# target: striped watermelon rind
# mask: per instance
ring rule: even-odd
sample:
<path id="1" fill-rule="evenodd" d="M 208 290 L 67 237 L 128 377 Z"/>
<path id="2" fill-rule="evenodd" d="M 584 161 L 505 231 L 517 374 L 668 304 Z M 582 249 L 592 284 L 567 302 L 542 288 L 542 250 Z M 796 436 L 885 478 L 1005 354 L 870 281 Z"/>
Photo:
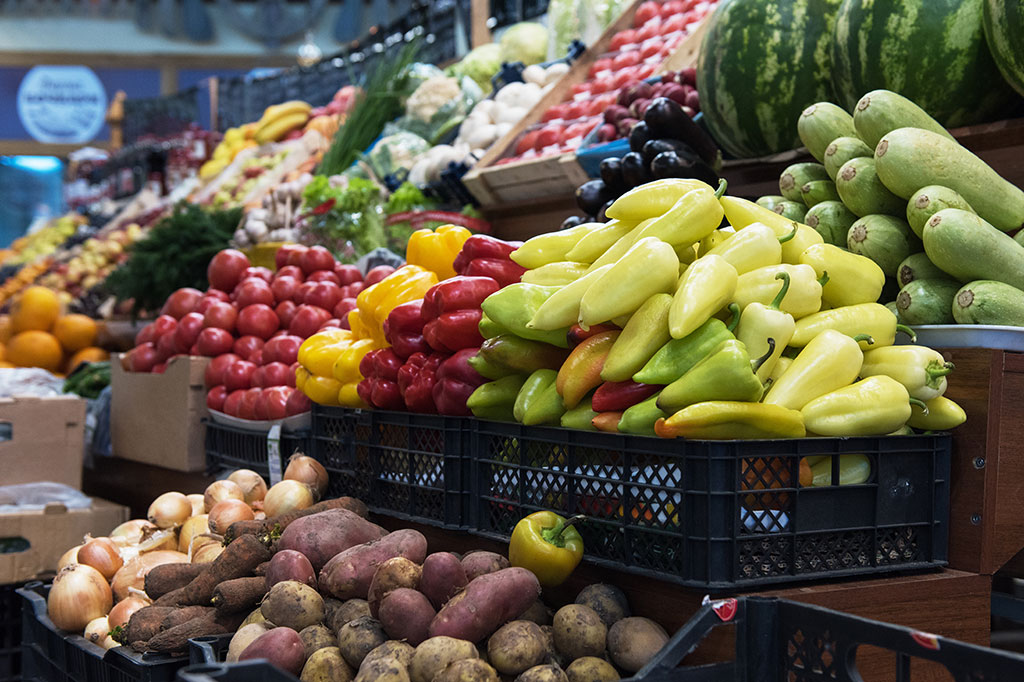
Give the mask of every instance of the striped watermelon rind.
<path id="1" fill-rule="evenodd" d="M 832 99 L 830 79 L 830 45 L 835 14 L 841 0 L 722 0 L 712 17 L 699 54 L 697 73 L 704 121 L 717 142 L 733 156 L 744 158 L 756 157 L 792 149 L 801 145 L 797 132 L 797 122 L 802 111 L 811 104 Z"/>
<path id="2" fill-rule="evenodd" d="M 982 0 L 844 0 L 836 16 L 831 56 L 834 90 L 839 103 L 851 109 L 865 92 L 878 89 L 893 90 L 914 101 L 946 127 L 954 127 L 993 119 L 1006 114 L 1018 98 L 1001 76 L 987 46 L 982 29 Z"/>
<path id="3" fill-rule="evenodd" d="M 983 27 L 990 52 L 1002 76 L 1019 93 L 1024 96 L 1024 3 L 1007 0 L 983 0 Z"/>

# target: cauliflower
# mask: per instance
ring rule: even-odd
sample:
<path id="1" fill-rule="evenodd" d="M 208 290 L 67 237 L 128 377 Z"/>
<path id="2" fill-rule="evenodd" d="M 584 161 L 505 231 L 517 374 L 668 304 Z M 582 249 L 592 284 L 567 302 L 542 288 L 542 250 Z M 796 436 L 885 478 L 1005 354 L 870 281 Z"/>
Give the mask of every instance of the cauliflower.
<path id="1" fill-rule="evenodd" d="M 407 100 L 406 107 L 407 115 L 424 122 L 430 122 L 433 117 L 445 104 L 461 96 L 461 89 L 457 79 L 443 76 L 437 76 L 424 81 Z"/>

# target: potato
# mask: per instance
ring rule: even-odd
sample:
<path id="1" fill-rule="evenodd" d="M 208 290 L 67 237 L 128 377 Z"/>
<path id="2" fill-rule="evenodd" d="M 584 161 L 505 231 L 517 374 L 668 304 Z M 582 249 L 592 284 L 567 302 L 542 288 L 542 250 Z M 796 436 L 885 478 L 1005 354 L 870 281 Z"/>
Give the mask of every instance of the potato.
<path id="1" fill-rule="evenodd" d="M 333 602 L 337 605 L 333 611 L 328 611 L 326 615 L 326 624 L 337 633 L 343 625 L 358 618 L 371 615 L 366 600 L 358 599 L 351 599 L 344 602 L 330 598 L 324 601 L 328 601 Z"/>
<path id="2" fill-rule="evenodd" d="M 337 646 L 322 648 L 314 652 L 307 660 L 300 677 L 301 682 L 352 682 L 354 673 L 345 661 Z"/>
<path id="3" fill-rule="evenodd" d="M 553 627 L 549 625 L 544 625 L 540 627 L 545 638 L 546 654 L 546 663 L 554 663 L 564 668 L 566 661 L 565 659 L 555 646 L 554 641 L 554 636 Z"/>
<path id="4" fill-rule="evenodd" d="M 563 607 L 556 612 L 553 621 L 554 642 L 558 651 L 569 660 L 589 656 L 599 657 L 604 653 L 608 629 L 594 610 L 584 605 L 572 604 Z"/>
<path id="5" fill-rule="evenodd" d="M 572 662 L 565 671 L 569 682 L 615 682 L 621 679 L 614 666 L 603 659 L 595 657 L 581 657 Z"/>
<path id="6" fill-rule="evenodd" d="M 418 565 L 403 557 L 395 557 L 380 564 L 371 579 L 367 601 L 369 605 L 370 613 L 373 617 L 378 617 L 380 602 L 386 594 L 400 587 L 417 589 L 423 569 Z"/>
<path id="7" fill-rule="evenodd" d="M 267 659 L 274 665 L 296 676 L 300 674 L 306 661 L 303 645 L 298 633 L 288 627 L 277 627 L 261 635 L 246 647 L 238 657 L 238 661 L 261 658 Z"/>
<path id="8" fill-rule="evenodd" d="M 389 592 L 384 598 L 379 611 L 379 618 L 386 633 L 393 639 L 406 640 L 414 647 L 427 638 L 430 625 L 436 615 L 435 611 L 426 596 L 416 590 L 402 587 Z"/>
<path id="9" fill-rule="evenodd" d="M 529 621 L 517 620 L 502 626 L 489 638 L 487 647 L 488 659 L 495 669 L 504 675 L 516 675 L 544 662 L 547 651 L 546 637 L 538 624 Z"/>
<path id="10" fill-rule="evenodd" d="M 625 593 L 620 589 L 611 585 L 598 583 L 590 585 L 581 590 L 574 603 L 586 605 L 596 612 L 607 627 L 611 627 L 616 622 L 631 615 L 631 611 Z"/>
<path id="11" fill-rule="evenodd" d="M 262 615 L 261 607 L 257 606 L 246 618 L 242 623 L 240 627 L 255 623 L 268 623 L 267 619 Z"/>
<path id="12" fill-rule="evenodd" d="M 416 647 L 409 669 L 411 682 L 432 682 L 435 675 L 442 671 L 457 660 L 478 658 L 476 647 L 470 642 L 446 636 L 439 636 L 428 639 Z"/>
<path id="13" fill-rule="evenodd" d="M 323 648 L 337 647 L 337 639 L 333 631 L 321 624 L 315 624 L 307 627 L 300 631 L 299 634 L 304 646 L 307 659 L 316 651 Z"/>
<path id="14" fill-rule="evenodd" d="M 309 586 L 295 581 L 284 581 L 275 584 L 267 594 L 261 605 L 261 611 L 264 617 L 276 625 L 290 628 L 299 631 L 309 626 L 323 621 L 325 614 L 324 600 L 317 591 Z"/>
<path id="15" fill-rule="evenodd" d="M 302 554 L 294 550 L 281 550 L 274 554 L 266 569 L 265 577 L 268 592 L 276 583 L 290 580 L 308 585 L 315 589 L 317 585 L 315 572 L 309 560 Z"/>
<path id="16" fill-rule="evenodd" d="M 240 627 L 231 638 L 225 660 L 228 662 L 233 662 L 237 661 L 240 654 L 257 638 L 271 629 L 270 627 L 263 623 L 252 623 Z"/>
<path id="17" fill-rule="evenodd" d="M 433 682 L 499 682 L 500 679 L 496 670 L 485 661 L 478 659 L 463 659 L 452 663 L 433 677 Z"/>
<path id="18" fill-rule="evenodd" d="M 387 638 L 379 621 L 369 616 L 363 616 L 347 623 L 338 630 L 338 645 L 345 660 L 352 667 L 357 670 L 368 653 L 385 642 Z"/>
<path id="19" fill-rule="evenodd" d="M 527 610 L 540 594 L 540 585 L 535 575 L 526 569 L 514 567 L 481 576 L 471 581 L 464 590 L 449 601 L 436 616 L 431 624 L 429 633 L 431 637 L 441 635 L 464 639 L 475 643 L 484 639 L 505 623 L 514 619 Z"/>
<path id="20" fill-rule="evenodd" d="M 461 561 L 463 567 L 466 573 L 467 580 L 470 581 L 482 575 L 493 573 L 504 568 L 508 568 L 510 564 L 507 558 L 497 553 L 485 551 L 476 551 L 465 555 Z"/>
<path id="21" fill-rule="evenodd" d="M 426 555 L 427 542 L 424 536 L 416 530 L 402 529 L 389 534 L 375 541 L 353 547 L 337 554 L 326 563 L 320 573 L 319 580 L 320 589 L 328 595 L 341 599 L 359 598 L 367 599 L 370 583 L 378 566 L 389 559 L 396 557 L 404 557 L 415 563 L 422 563 Z"/>
<path id="22" fill-rule="evenodd" d="M 649 619 L 638 617 L 629 617 L 619 621 L 612 626 L 607 635 L 607 645 L 613 661 L 620 668 L 631 673 L 637 672 L 652 659 L 669 640 L 669 636 L 661 626 Z"/>
<path id="23" fill-rule="evenodd" d="M 377 659 L 368 664 L 361 667 L 355 678 L 355 682 L 409 682 L 410 678 L 406 666 L 394 658 L 385 657 Z"/>
<path id="24" fill-rule="evenodd" d="M 373 661 L 380 658 L 394 658 L 407 667 L 411 664 L 412 657 L 415 650 L 414 647 L 405 642 L 390 640 L 375 648 L 366 655 L 361 665 L 361 668 L 366 666 Z"/>
<path id="25" fill-rule="evenodd" d="M 538 599 L 524 612 L 517 619 L 524 620 L 533 622 L 539 625 L 550 625 L 552 621 L 552 612 L 550 608 L 545 605 L 542 601 Z"/>
<path id="26" fill-rule="evenodd" d="M 277 547 L 278 551 L 283 550 L 295 550 L 306 556 L 315 571 L 319 571 L 335 555 L 352 547 L 383 537 L 388 532 L 347 509 L 333 509 L 327 511 L 302 517 L 290 523 L 282 533 Z"/>
<path id="27" fill-rule="evenodd" d="M 423 563 L 421 579 L 418 589 L 426 595 L 436 609 L 442 608 L 444 604 L 467 585 L 468 581 L 465 570 L 457 556 L 449 552 L 437 552 L 427 556 Z"/>
<path id="28" fill-rule="evenodd" d="M 515 682 L 568 682 L 565 672 L 558 666 L 554 664 L 546 664 L 531 668 L 526 671 L 515 678 Z"/>

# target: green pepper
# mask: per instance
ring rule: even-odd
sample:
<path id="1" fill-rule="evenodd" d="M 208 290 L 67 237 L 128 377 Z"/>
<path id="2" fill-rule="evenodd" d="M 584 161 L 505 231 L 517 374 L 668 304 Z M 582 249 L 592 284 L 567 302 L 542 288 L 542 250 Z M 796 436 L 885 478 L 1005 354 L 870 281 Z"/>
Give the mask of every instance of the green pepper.
<path id="1" fill-rule="evenodd" d="M 567 411 L 561 416 L 560 425 L 565 428 L 569 428 L 581 430 L 593 431 L 597 430 L 591 421 L 599 414 L 592 409 L 592 403 L 593 391 L 577 405 L 573 408 Z"/>
<path id="2" fill-rule="evenodd" d="M 503 288 L 487 297 L 481 305 L 484 315 L 492 322 L 512 333 L 523 338 L 540 341 L 563 348 L 569 347 L 566 336 L 567 328 L 548 331 L 530 329 L 527 325 L 544 302 L 563 287 L 557 286 L 546 286 L 518 283 Z"/>
<path id="3" fill-rule="evenodd" d="M 517 523 L 510 538 L 508 557 L 512 566 L 526 568 L 534 574 L 542 587 L 554 587 L 560 585 L 570 576 L 582 559 L 584 549 L 582 537 L 573 525 L 585 517 L 577 516 L 567 519 L 551 511 L 540 511 L 526 517 Z"/>
<path id="4" fill-rule="evenodd" d="M 483 384 L 472 393 L 467 400 L 467 406 L 476 418 L 500 421 L 514 421 L 513 407 L 519 392 L 527 379 L 526 375 L 516 374 Z"/>
<path id="5" fill-rule="evenodd" d="M 500 325 L 495 322 L 484 313 L 481 318 L 478 327 L 482 337 L 486 339 L 492 338 L 501 334 L 510 333 L 509 330 Z"/>
<path id="6" fill-rule="evenodd" d="M 756 402 L 761 398 L 764 388 L 752 367 L 751 359 L 743 343 L 734 339 L 723 342 L 705 358 L 674 382 L 663 389 L 657 404 L 660 409 L 670 414 L 696 403 L 710 401 L 727 401 Z M 765 357 L 774 351 L 774 341 L 769 339 L 771 347 Z"/>
<path id="7" fill-rule="evenodd" d="M 543 342 L 526 339 L 507 332 L 486 340 L 481 346 L 478 356 L 490 366 L 507 370 L 503 376 L 513 373 L 529 374 L 538 369 L 558 369 L 569 355 L 569 351 Z M 481 372 L 485 376 L 490 376 Z"/>
<path id="8" fill-rule="evenodd" d="M 540 395 L 550 386 L 554 386 L 557 372 L 551 369 L 538 369 L 527 378 L 520 389 L 514 402 L 513 410 L 515 421 L 522 422 L 528 409 L 535 403 Z"/>
<path id="9" fill-rule="evenodd" d="M 544 388 L 528 406 L 523 416 L 522 423 L 528 426 L 551 424 L 557 425 L 566 410 L 562 397 L 558 392 L 556 383 L 552 382 Z"/>
<path id="10" fill-rule="evenodd" d="M 661 394 L 660 392 L 647 399 L 627 409 L 623 413 L 618 425 L 618 431 L 622 433 L 655 436 L 654 426 L 657 420 L 669 416 L 658 407 L 657 402 Z"/>
<path id="11" fill-rule="evenodd" d="M 732 332 L 739 320 L 738 308 L 731 307 L 734 313 L 729 327 L 723 322 L 715 318 L 709 319 L 695 330 L 683 338 L 671 340 L 661 347 L 639 372 L 633 375 L 633 380 L 639 383 L 666 385 L 678 379 L 723 342 L 735 338 Z"/>

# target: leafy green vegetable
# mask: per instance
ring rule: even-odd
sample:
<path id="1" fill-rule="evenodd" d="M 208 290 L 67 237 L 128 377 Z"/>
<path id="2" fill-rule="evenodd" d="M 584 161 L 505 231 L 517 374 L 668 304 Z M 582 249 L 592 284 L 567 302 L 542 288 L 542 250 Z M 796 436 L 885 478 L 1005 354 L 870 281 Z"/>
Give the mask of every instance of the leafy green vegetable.
<path id="1" fill-rule="evenodd" d="M 376 248 L 388 245 L 385 231 L 380 188 L 371 180 L 355 177 L 350 178 L 346 188 L 331 187 L 328 177 L 317 175 L 303 190 L 304 208 L 307 226 L 318 242 L 329 248 L 341 262 L 353 262 L 360 256 Z"/>
<path id="2" fill-rule="evenodd" d="M 384 212 L 389 215 L 416 210 L 431 210 L 437 207 L 437 203 L 427 198 L 413 183 L 406 181 L 390 195 L 385 205 Z"/>

